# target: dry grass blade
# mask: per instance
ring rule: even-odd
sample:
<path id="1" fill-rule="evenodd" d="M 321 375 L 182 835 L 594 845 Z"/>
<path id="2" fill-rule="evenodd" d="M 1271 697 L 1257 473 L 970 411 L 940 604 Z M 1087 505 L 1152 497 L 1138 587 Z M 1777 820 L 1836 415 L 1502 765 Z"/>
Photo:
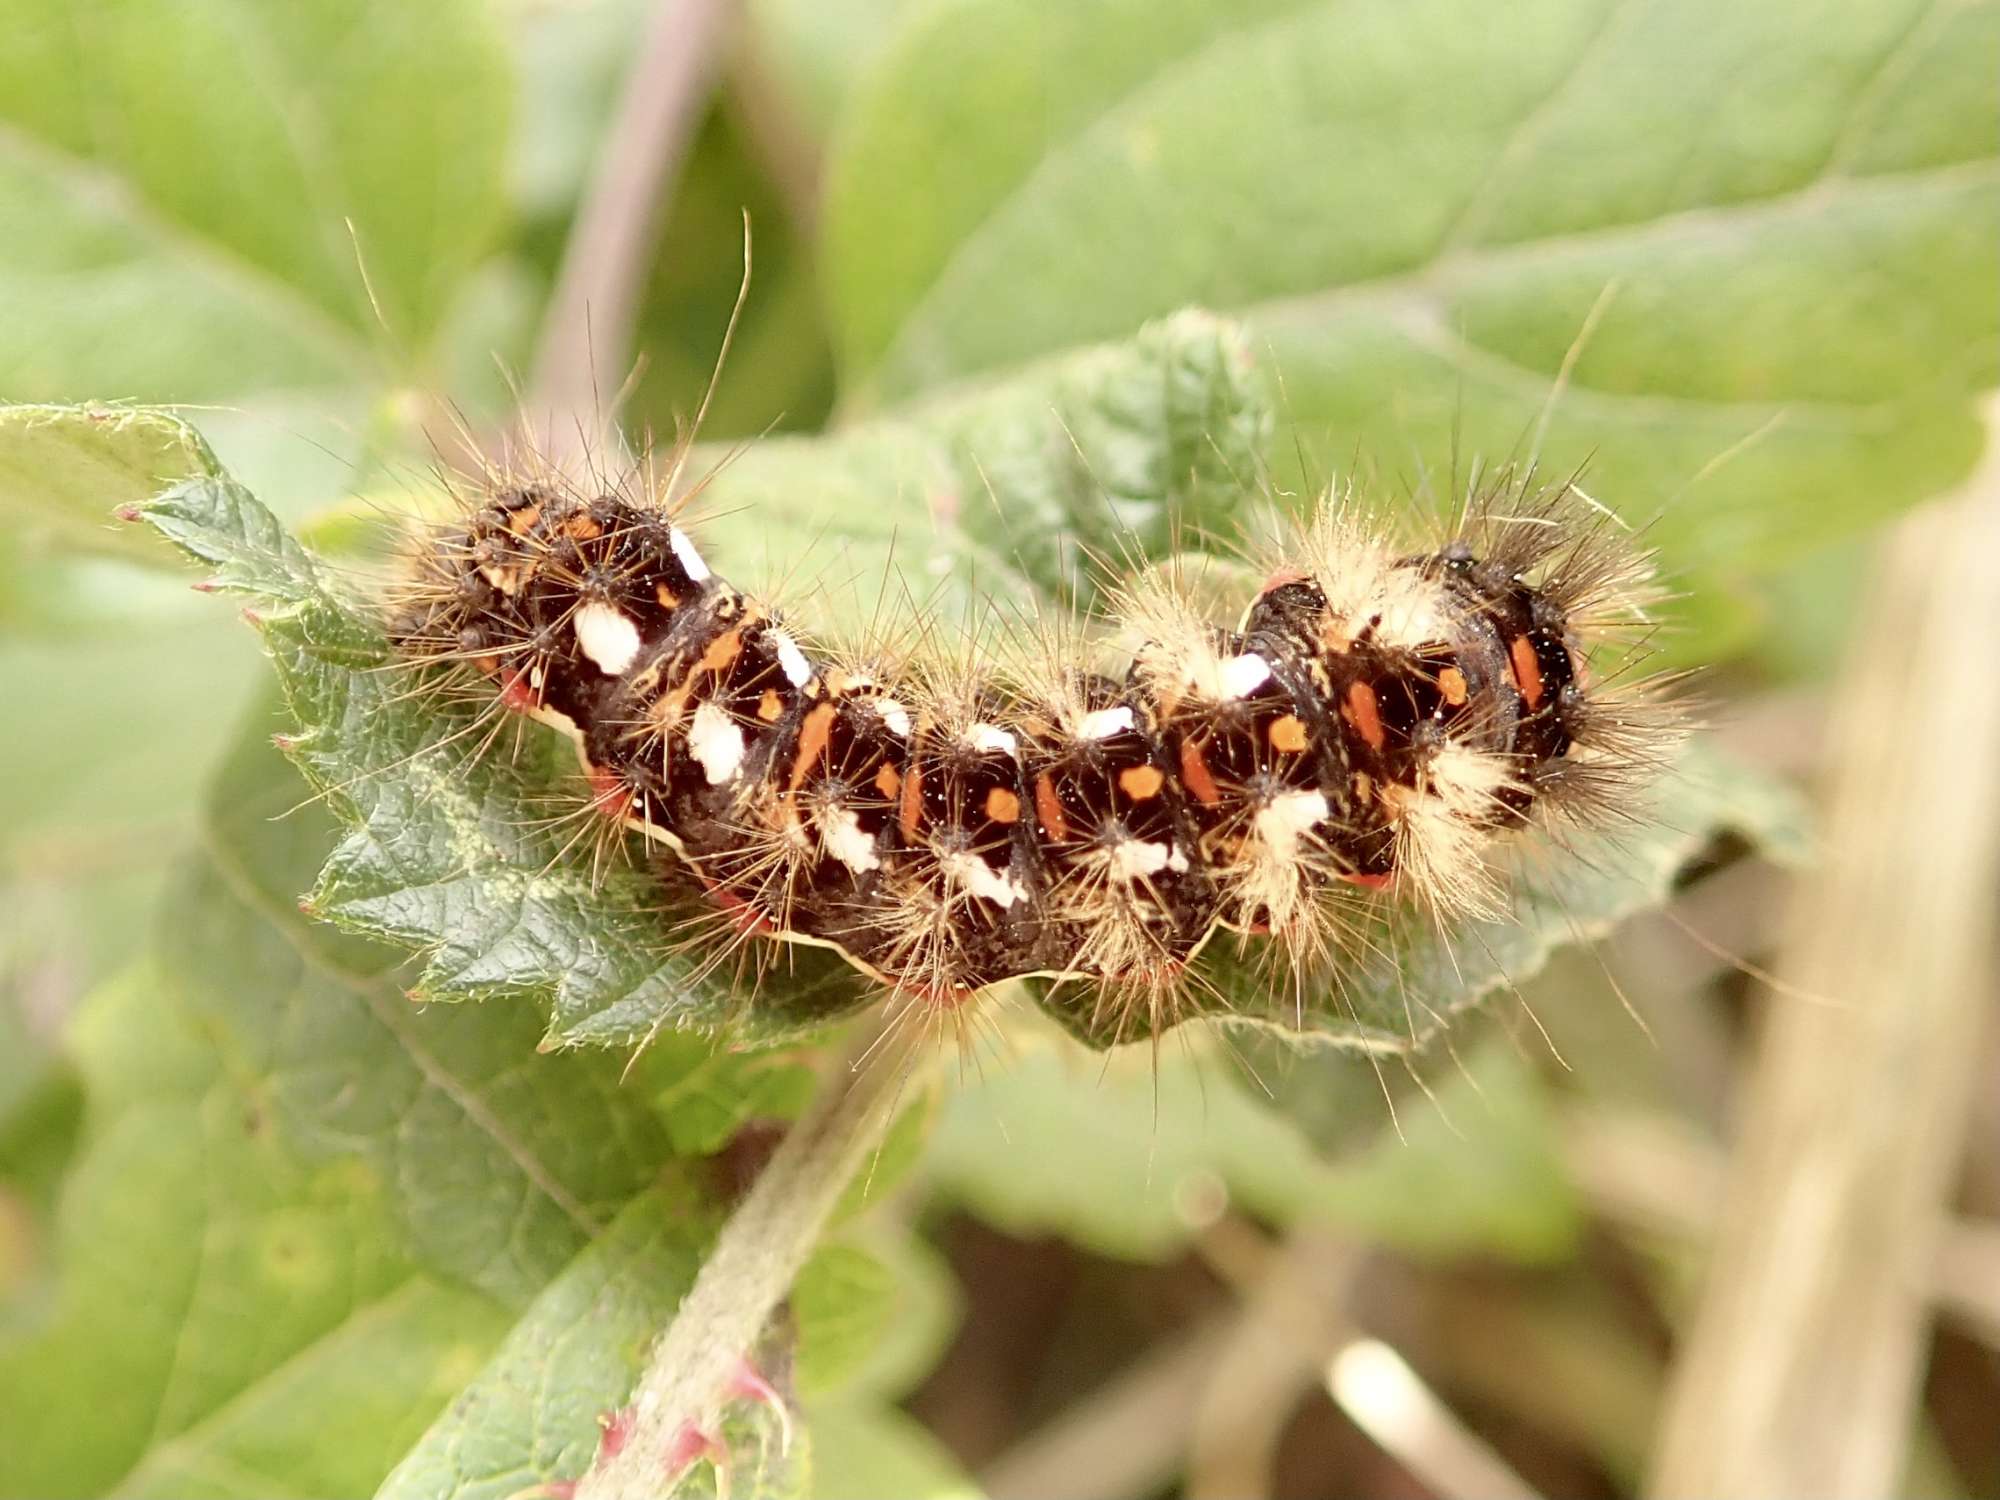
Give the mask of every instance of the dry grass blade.
<path id="1" fill-rule="evenodd" d="M 1915 516 L 1892 535 L 1859 630 L 1834 727 L 1828 853 L 1797 899 L 1782 976 L 1792 985 L 1838 1003 L 1773 997 L 1746 1102 L 1745 1123 L 1706 1290 L 1674 1381 L 1649 1490 L 1656 1495 L 1875 1497 L 1897 1491 L 1928 1331 L 1927 1283 L 1943 1230 L 1992 994 L 1995 892 L 2000 883 L 2000 686 L 1990 663 L 2000 618 L 2000 444 L 1990 440 L 1987 460 L 1960 499 Z"/>

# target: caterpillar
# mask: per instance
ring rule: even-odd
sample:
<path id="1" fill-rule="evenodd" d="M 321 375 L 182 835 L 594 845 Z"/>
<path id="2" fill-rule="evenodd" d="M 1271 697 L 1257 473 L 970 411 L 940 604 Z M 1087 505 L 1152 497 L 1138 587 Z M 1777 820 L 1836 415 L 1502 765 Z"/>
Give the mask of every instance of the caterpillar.
<path id="1" fill-rule="evenodd" d="M 422 535 L 390 609 L 389 634 L 404 660 L 562 732 L 575 744 L 598 813 L 664 847 L 700 887 L 724 946 L 821 944 L 892 991 L 944 1011 L 1005 980 L 1036 978 L 1144 997 L 1127 1013 L 1158 1021 L 1216 933 L 1267 934 L 1280 961 L 1303 967 L 1335 961 L 1358 904 L 1409 897 L 1449 919 L 1494 914 L 1503 895 L 1490 855 L 1514 829 L 1614 820 L 1678 737 L 1678 709 L 1638 671 L 1658 592 L 1650 557 L 1611 515 L 1573 486 L 1504 477 L 1480 487 L 1428 544 L 1411 543 L 1350 492 L 1332 491 L 1260 549 L 1265 580 L 1231 626 L 1210 619 L 1172 567 L 1152 567 L 1114 586 L 1098 634 L 1134 643 L 1123 672 L 1098 670 L 1079 631 L 1024 631 L 999 655 L 818 643 L 710 568 L 682 514 L 639 470 L 577 482 L 545 463 L 527 473 L 489 473 L 452 520 Z"/>

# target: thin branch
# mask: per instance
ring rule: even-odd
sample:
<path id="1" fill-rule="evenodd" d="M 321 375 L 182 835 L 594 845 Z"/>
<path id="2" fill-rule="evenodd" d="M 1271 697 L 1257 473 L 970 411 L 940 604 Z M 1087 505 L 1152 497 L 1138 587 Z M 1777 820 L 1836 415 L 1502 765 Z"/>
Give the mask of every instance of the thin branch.
<path id="1" fill-rule="evenodd" d="M 601 404 L 619 388 L 631 356 L 632 337 L 658 219 L 712 91 L 733 17 L 732 0 L 660 0 L 639 57 L 634 63 L 566 247 L 558 279 L 544 319 L 526 405 L 529 422 L 560 440 L 581 420 L 602 418 Z"/>
<path id="2" fill-rule="evenodd" d="M 1727 1182 L 1727 1164 L 1722 1152 L 1680 1122 L 1651 1112 L 1582 1109 L 1570 1113 L 1565 1134 L 1568 1170 L 1600 1215 L 1632 1232 L 1678 1240 L 1708 1241 L 1716 1233 Z M 1929 1286 L 1939 1314 L 1949 1317 L 1966 1332 L 2000 1351 L 2000 1223 L 1957 1217 L 1944 1224 Z"/>
<path id="3" fill-rule="evenodd" d="M 919 1027 L 884 1033 L 880 1022 L 865 1029 L 846 1062 L 838 1067 L 812 1111 L 789 1132 L 725 1227 L 649 1361 L 630 1406 L 629 1440 L 579 1482 L 575 1500 L 654 1500 L 663 1490 L 663 1464 L 685 1431 L 714 1433 L 735 1371 L 757 1342 L 820 1237 L 828 1218 L 868 1153 L 879 1145 L 920 1056 L 910 1044 Z"/>
<path id="4" fill-rule="evenodd" d="M 1988 456 L 1963 496 L 1908 518 L 1890 537 L 1837 707 L 1826 859 L 1800 889 L 1782 972 L 1790 992 L 1772 995 L 1743 1114 L 1745 1122 L 1702 1303 L 1675 1373 L 1650 1489 L 1658 1495 L 1814 1494 L 1835 1499 L 1894 1493 L 1902 1473 L 1928 1335 L 1930 1282 L 1959 1161 L 1993 981 L 1995 891 L 2000 891 L 2000 687 L 1990 659 L 2000 631 L 2000 453 L 1998 405 L 1989 408 Z"/>
<path id="5" fill-rule="evenodd" d="M 999 1455 L 979 1476 L 981 1491 L 996 1500 L 1132 1500 L 1167 1489 L 1180 1469 L 1189 1421 L 1221 1353 L 1239 1321 L 1235 1314 L 1220 1312 L 1188 1334 L 1150 1351 L 1135 1365 Z"/>

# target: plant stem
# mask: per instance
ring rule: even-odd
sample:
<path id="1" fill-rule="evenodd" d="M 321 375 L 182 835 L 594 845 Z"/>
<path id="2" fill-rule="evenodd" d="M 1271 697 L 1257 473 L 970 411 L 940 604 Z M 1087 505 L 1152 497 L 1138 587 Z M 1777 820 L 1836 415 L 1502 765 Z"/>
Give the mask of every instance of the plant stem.
<path id="1" fill-rule="evenodd" d="M 920 1028 L 889 1029 L 879 1021 L 858 1038 L 856 1047 L 834 1071 L 811 1111 L 790 1131 L 724 1228 L 687 1296 L 656 1346 L 631 1402 L 630 1436 L 619 1452 L 591 1469 L 577 1487 L 576 1500 L 654 1500 L 667 1490 L 666 1457 L 689 1424 L 704 1432 L 714 1431 L 738 1364 L 754 1347 L 815 1245 L 832 1211 L 866 1156 L 881 1142 L 917 1060 L 911 1039 Z"/>
<path id="2" fill-rule="evenodd" d="M 1675 1372 L 1649 1490 L 1657 1496 L 1771 1494 L 1866 1498 L 1899 1491 L 1929 1334 L 1927 1295 L 1966 1128 L 1993 979 L 1994 893 L 2000 886 L 2000 698 L 1990 660 L 2000 621 L 1994 565 L 2000 542 L 2000 404 L 1988 406 L 1988 456 L 1964 496 L 1906 519 L 1885 547 L 1872 606 L 1864 613 L 1837 718 L 1827 859 L 1802 889 L 1782 973 L 1792 984 L 1767 1013 L 1706 1290 Z"/>

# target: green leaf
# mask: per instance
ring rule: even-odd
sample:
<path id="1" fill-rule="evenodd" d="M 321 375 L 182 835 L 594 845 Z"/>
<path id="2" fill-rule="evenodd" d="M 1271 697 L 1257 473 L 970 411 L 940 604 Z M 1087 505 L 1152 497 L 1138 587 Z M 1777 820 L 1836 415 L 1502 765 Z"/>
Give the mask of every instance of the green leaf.
<path id="1" fill-rule="evenodd" d="M 599 1238 L 544 1290 L 482 1369 L 382 1484 L 377 1500 L 501 1500 L 544 1481 L 576 1478 L 589 1466 L 603 1431 L 600 1419 L 624 1404 L 649 1346 L 691 1284 L 720 1218 L 678 1184 L 670 1184 L 635 1199 Z"/>
<path id="2" fill-rule="evenodd" d="M 958 1090 L 933 1141 L 926 1168 L 942 1191 L 1009 1233 L 1029 1238 L 1054 1232 L 1101 1254 L 1146 1261 L 1169 1260 L 1230 1204 L 1280 1226 L 1321 1222 L 1418 1254 L 1484 1252 L 1535 1264 L 1566 1255 L 1582 1222 L 1561 1166 L 1552 1122 L 1534 1075 L 1507 1051 L 1487 1048 L 1462 1073 L 1446 1075 L 1429 1096 L 1385 1104 L 1386 1083 L 1362 1063 L 1321 1054 L 1279 1059 L 1289 1069 L 1266 1084 L 1246 1082 L 1224 1052 L 1197 1043 L 1093 1057 L 1045 1030 L 1022 1030 L 1006 1068 L 990 1068 Z M 1265 1096 L 1266 1087 L 1322 1107 L 1327 1096 L 1344 1093 L 1354 1104 L 1340 1131 L 1317 1144 Z"/>
<path id="3" fill-rule="evenodd" d="M 913 19 L 859 96 L 832 170 L 826 217 L 832 312 L 849 405 L 863 407 L 1032 360 L 1197 301 L 1244 320 L 1281 375 L 1308 481 L 1356 464 L 1396 490 L 1454 459 L 1453 489 L 1474 460 L 1536 451 L 1552 473 L 1587 466 L 1591 490 L 1637 520 L 1663 511 L 1652 535 L 1688 586 L 1689 657 L 1722 641 L 1730 584 L 1743 574 L 1934 493 L 1967 470 L 1979 443 L 1968 395 L 2000 377 L 2000 287 L 1989 268 L 2000 225 L 2000 103 L 1988 74 L 2000 6 L 1869 0 L 1748 6 L 1713 0 L 1537 0 L 1482 19 L 1448 0 L 1109 0 L 951 0 Z"/>
<path id="4" fill-rule="evenodd" d="M 834 133 L 856 88 L 890 43 L 899 24 L 915 9 L 910 0 L 750 0 L 748 22 L 760 64 L 767 70 L 794 124 L 814 145 L 823 144 Z"/>
<path id="5" fill-rule="evenodd" d="M 17 723 L 34 728 L 13 736 L 9 775 L 0 785 L 0 956 L 39 996 L 46 1015 L 131 961 L 144 929 L 131 915 L 146 906 L 191 819 L 201 786 L 230 732 L 230 717 L 257 670 L 249 643 L 186 589 L 185 574 L 154 571 L 179 560 L 150 530 L 120 525 L 113 513 L 207 468 L 212 460 L 194 431 L 170 415 L 127 409 L 0 406 L 0 522 L 21 552 L 18 577 L 8 577 L 0 610 L 0 667 Z M 170 725 L 171 734 L 149 733 L 142 726 Z"/>
<path id="6" fill-rule="evenodd" d="M 521 1012 L 412 1007 L 386 973 L 394 956 L 307 921 L 291 904 L 331 833 L 318 808 L 287 817 L 302 788 L 259 733 L 248 738 L 213 792 L 201 856 L 183 870 L 149 962 L 95 999 L 70 1036 L 86 1089 L 85 1133 L 57 1211 L 55 1300 L 13 1331 L 0 1358 L 0 1406 L 50 1414 L 0 1450 L 0 1487 L 14 1493 L 84 1493 L 115 1486 L 153 1493 L 364 1493 L 501 1333 L 507 1308 L 524 1306 L 657 1172 L 667 1141 L 642 1097 L 620 1090 L 616 1059 L 587 1055 L 534 1059 L 535 1017 Z"/>
<path id="7" fill-rule="evenodd" d="M 104 554 L 165 567 L 176 562 L 172 551 L 147 533 L 116 525 L 114 511 L 149 499 L 171 484 L 213 471 L 213 460 L 200 436 L 182 420 L 164 413 L 125 407 L 0 406 L 0 515 L 16 533 L 58 544 L 69 551 Z"/>
<path id="8" fill-rule="evenodd" d="M 227 1079 L 221 1055 L 206 1047 L 156 971 L 145 969 L 105 993 L 82 1018 L 74 1043 L 91 1089 L 87 1145 L 61 1194 L 56 1297 L 31 1322 L 16 1320 L 0 1359 L 0 1403 L 43 1419 L 14 1430 L 0 1460 L 0 1482 L 10 1494 L 81 1494 L 117 1487 L 143 1492 L 350 1494 L 365 1490 L 382 1473 L 399 1443 L 397 1422 L 366 1420 L 383 1395 L 373 1393 L 354 1423 L 324 1404 L 319 1377 L 357 1387 L 342 1374 L 359 1355 L 373 1378 L 362 1391 L 385 1394 L 395 1404 L 444 1398 L 463 1363 L 462 1342 L 479 1347 L 498 1332 L 498 1307 L 482 1295 L 439 1290 L 396 1250 L 388 1186 L 375 1168 L 326 1157 L 313 1164 L 288 1148 L 249 1089 Z M 281 1420 L 311 1438 L 268 1469 L 251 1456 Z M 312 1483 L 314 1469 L 338 1475 L 325 1489 Z M 316 1429 L 301 1419 L 309 1410 L 322 1420 Z"/>
<path id="9" fill-rule="evenodd" d="M 960 1318 L 960 1294 L 947 1262 L 928 1242 L 911 1231 L 878 1221 L 847 1231 L 819 1248 L 794 1283 L 789 1303 L 798 1331 L 797 1385 L 818 1429 L 821 1406 L 871 1398 L 893 1401 L 918 1383 L 942 1357 Z"/>
<path id="10" fill-rule="evenodd" d="M 1189 308 L 1143 328 L 1126 342 L 1078 350 L 997 381 L 944 391 L 886 417 L 841 428 L 829 437 L 766 439 L 733 456 L 704 492 L 715 521 L 704 528 L 744 586 L 785 579 L 790 599 L 806 599 L 820 623 L 891 629 L 912 610 L 975 630 L 997 618 L 1031 617 L 1041 598 L 1091 605 L 1105 564 L 1117 568 L 1211 535 L 1233 537 L 1252 477 L 1261 471 L 1273 421 L 1269 391 L 1238 326 Z"/>
<path id="11" fill-rule="evenodd" d="M 813 1423 L 815 1500 L 879 1500 L 886 1495 L 905 1500 L 976 1500 L 981 1491 L 946 1447 L 916 1420 L 897 1407 L 855 1402 L 828 1408 Z"/>
<path id="12" fill-rule="evenodd" d="M 12 0 L 0 73 L 0 316 L 11 333 L 0 362 L 0 389 L 55 400 L 112 392 L 159 400 L 207 400 L 282 387 L 321 388 L 373 384 L 379 348 L 420 356 L 498 223 L 508 87 L 491 8 L 464 0 L 417 5 L 311 0 L 271 7 L 240 0 L 164 7 L 140 0 Z"/>
<path id="13" fill-rule="evenodd" d="M 606 1427 L 628 1399 L 649 1348 L 691 1286 L 722 1217 L 683 1177 L 674 1174 L 659 1188 L 634 1200 L 607 1231 L 546 1288 L 479 1373 L 385 1482 L 377 1500 L 499 1500 L 540 1483 L 578 1478 L 591 1464 Z M 888 1263 L 852 1245 L 823 1247 L 800 1280 L 795 1297 L 798 1379 L 809 1395 L 838 1393 L 828 1412 L 841 1412 L 883 1386 L 873 1377 L 857 1382 L 867 1369 L 913 1379 L 912 1355 L 929 1360 L 941 1335 L 937 1323 L 920 1318 L 915 1339 L 907 1327 L 909 1294 L 897 1278 L 914 1265 L 919 1284 L 933 1268 L 899 1249 Z M 730 1456 L 729 1492 L 762 1495 L 801 1492 L 805 1481 L 806 1429 L 789 1410 L 782 1417 L 766 1403 L 740 1397 L 729 1403 L 720 1435 Z M 780 1396 L 789 1403 L 788 1339 L 780 1329 L 759 1357 Z M 676 1496 L 715 1493 L 715 1473 L 698 1463 L 671 1488 Z M 842 1421 L 816 1418 L 811 1427 L 815 1451 L 821 1431 L 832 1434 Z M 901 1345 L 886 1364 L 875 1345 L 886 1338 Z M 867 1241 L 879 1249 L 893 1240 L 879 1232 Z"/>
<path id="14" fill-rule="evenodd" d="M 635 1061 L 636 1078 L 652 1093 L 653 1105 L 668 1131 L 678 1155 L 719 1153 L 740 1128 L 756 1119 L 794 1121 L 814 1097 L 818 1076 L 805 1060 L 793 1052 L 778 1050 L 738 1050 L 697 1033 L 668 1032 L 655 1039 Z"/>

